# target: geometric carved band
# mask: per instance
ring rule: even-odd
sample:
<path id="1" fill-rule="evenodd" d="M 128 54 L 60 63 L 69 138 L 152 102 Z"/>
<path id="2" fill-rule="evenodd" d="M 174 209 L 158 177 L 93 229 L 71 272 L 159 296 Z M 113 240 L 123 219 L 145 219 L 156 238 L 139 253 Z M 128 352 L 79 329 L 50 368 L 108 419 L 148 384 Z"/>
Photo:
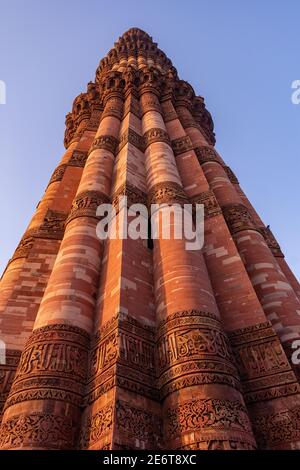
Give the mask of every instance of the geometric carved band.
<path id="1" fill-rule="evenodd" d="M 93 150 L 100 149 L 104 149 L 109 151 L 113 154 L 115 155 L 116 150 L 119 143 L 118 139 L 111 135 L 103 135 L 94 139 L 89 151 L 89 155 Z"/>
<path id="2" fill-rule="evenodd" d="M 41 225 L 38 227 L 33 228 L 26 231 L 16 249 L 13 256 L 10 261 L 20 258 L 26 258 L 31 250 L 32 249 L 35 237 L 36 238 L 62 240 L 64 233 L 65 226 L 65 222 L 67 217 L 67 213 L 55 211 L 48 209 L 48 210 Z"/>
<path id="3" fill-rule="evenodd" d="M 67 165 L 65 164 L 61 164 L 55 169 L 52 175 L 48 184 L 48 186 L 53 183 L 56 182 L 61 181 L 64 175 Z"/>
<path id="4" fill-rule="evenodd" d="M 199 146 L 201 147 L 195 147 L 194 150 L 197 156 L 198 160 L 201 165 L 205 163 L 210 161 L 215 162 L 222 164 L 222 162 L 219 156 L 216 151 L 213 147 L 203 146 Z"/>
<path id="5" fill-rule="evenodd" d="M 222 207 L 223 214 L 226 221 L 231 234 L 234 234 L 240 231 L 245 230 L 257 230 L 247 207 L 242 204 L 238 203 L 228 204 Z"/>
<path id="6" fill-rule="evenodd" d="M 67 163 L 68 166 L 83 167 L 84 167 L 88 156 L 87 152 L 76 150 L 75 149 Z"/>
<path id="7" fill-rule="evenodd" d="M 158 326 L 156 338 L 157 348 L 157 363 L 158 385 L 162 398 L 182 388 L 198 385 L 217 384 L 226 385 L 239 390 L 240 384 L 230 345 L 227 337 L 218 318 L 209 313 L 198 310 L 188 310 L 174 313 Z"/>
<path id="8" fill-rule="evenodd" d="M 188 202 L 187 196 L 182 188 L 178 183 L 171 181 L 165 181 L 167 182 L 158 183 L 151 187 L 148 197 L 148 204 L 172 204 L 177 203 L 181 205 L 183 204 L 187 204 Z"/>
<path id="9" fill-rule="evenodd" d="M 283 258 L 284 256 L 278 243 L 269 227 L 265 227 L 263 226 L 258 228 L 259 232 L 261 233 L 265 240 L 268 246 L 275 257 L 279 257 Z"/>
<path id="10" fill-rule="evenodd" d="M 75 198 L 72 205 L 66 224 L 67 224 L 72 220 L 79 217 L 90 217 L 94 218 L 99 219 L 96 213 L 98 206 L 104 203 L 109 203 L 109 197 L 103 193 L 99 191 L 85 191 L 78 194 Z"/>
<path id="11" fill-rule="evenodd" d="M 32 400 L 58 400 L 80 406 L 84 393 L 84 388 L 87 377 L 88 354 L 90 337 L 85 331 L 79 328 L 64 324 L 53 324 L 34 330 L 23 350 L 10 393 L 5 405 L 5 409 L 17 403 Z"/>
<path id="12" fill-rule="evenodd" d="M 127 182 L 123 183 L 118 189 L 112 196 L 112 203 L 114 207 L 118 210 L 118 206 L 119 200 L 120 197 L 125 196 L 127 197 L 127 207 L 129 208 L 131 205 L 136 204 L 142 204 L 146 206 L 147 204 L 147 194 L 135 186 Z"/>
<path id="13" fill-rule="evenodd" d="M 244 396 L 246 403 L 253 403 L 296 394 L 300 392 L 300 386 L 297 381 L 282 347 L 279 339 L 270 322 L 266 322 L 229 333 L 229 339 L 234 351 L 236 361 L 242 381 Z"/>
<path id="14" fill-rule="evenodd" d="M 175 156 L 177 156 L 188 151 L 193 149 L 193 145 L 191 140 L 189 136 L 183 136 L 183 137 L 175 139 L 171 141 L 172 148 Z"/>
<path id="15" fill-rule="evenodd" d="M 15 374 L 21 355 L 21 351 L 19 350 L 5 349 L 5 363 L 0 365 L 0 415 L 4 404 L 7 398 L 9 392 L 12 385 Z"/>
<path id="16" fill-rule="evenodd" d="M 167 144 L 171 146 L 170 138 L 169 138 L 168 134 L 164 129 L 158 128 L 152 128 L 147 131 L 143 136 L 145 144 L 145 149 L 150 145 L 153 143 L 158 142 L 162 142 Z"/>
<path id="17" fill-rule="evenodd" d="M 121 136 L 119 145 L 118 150 L 118 152 L 128 143 L 133 145 L 141 151 L 144 152 L 145 148 L 145 145 L 143 137 L 135 132 L 132 128 L 128 127 L 128 128 Z"/>
<path id="18" fill-rule="evenodd" d="M 56 416 L 50 413 L 42 412 L 32 412 L 25 415 L 19 414 L 3 422 L 0 431 L 0 445 L 1 449 L 11 449 L 28 447 L 44 448 L 56 450 L 65 450 L 74 449 L 76 444 L 76 429 L 77 423 L 69 416 Z"/>
<path id="19" fill-rule="evenodd" d="M 223 166 L 224 169 L 230 181 L 234 184 L 239 184 L 239 182 L 236 176 L 229 166 Z"/>
<path id="20" fill-rule="evenodd" d="M 214 194 L 213 191 L 209 190 L 201 193 L 198 195 L 193 197 L 192 200 L 193 204 L 204 204 L 204 209 L 205 219 L 216 216 L 222 214 L 222 211 Z"/>

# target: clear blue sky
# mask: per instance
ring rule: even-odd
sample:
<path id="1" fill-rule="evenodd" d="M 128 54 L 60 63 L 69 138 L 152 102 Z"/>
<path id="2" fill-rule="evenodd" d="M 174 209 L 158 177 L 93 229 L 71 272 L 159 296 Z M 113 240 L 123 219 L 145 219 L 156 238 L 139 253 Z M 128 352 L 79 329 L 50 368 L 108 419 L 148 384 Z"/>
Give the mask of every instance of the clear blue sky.
<path id="1" fill-rule="evenodd" d="M 281 1 L 199 0 L 141 0 L 137 1 L 67 0 L 0 0 L 0 79 L 7 83 L 7 105 L 0 105 L 0 153 L 1 157 L 0 188 L 1 219 L 0 244 L 0 268 L 1 272 L 12 254 L 48 182 L 50 176 L 64 150 L 63 139 L 65 114 L 70 111 L 74 97 L 85 90 L 87 82 L 93 80 L 97 64 L 121 34 L 131 27 L 138 27 L 148 32 L 171 59 L 182 78 L 190 82 L 197 93 L 205 97 L 207 106 L 214 118 L 218 149 L 227 163 L 236 173 L 246 193 L 266 223 L 270 225 L 278 239 L 294 272 L 300 276 L 300 256 L 298 245 L 300 224 L 299 209 L 299 187 L 300 107 L 291 103 L 291 82 L 300 78 L 299 59 L 300 3 L 296 0 Z"/>

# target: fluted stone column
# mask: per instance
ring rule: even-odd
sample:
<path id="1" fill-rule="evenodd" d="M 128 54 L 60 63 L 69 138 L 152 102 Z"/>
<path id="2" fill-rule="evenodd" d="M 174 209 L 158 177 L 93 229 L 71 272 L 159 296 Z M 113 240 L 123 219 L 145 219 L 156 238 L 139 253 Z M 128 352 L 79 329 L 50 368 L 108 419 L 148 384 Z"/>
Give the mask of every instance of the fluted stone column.
<path id="1" fill-rule="evenodd" d="M 173 238 L 166 240 L 160 238 L 154 241 L 153 260 L 157 319 L 158 381 L 162 399 L 165 443 L 166 448 L 190 449 L 227 448 L 255 448 L 255 443 L 245 405 L 239 390 L 239 384 L 228 343 L 220 322 L 219 313 L 201 251 L 186 250 L 185 239 L 178 240 Z M 182 203 L 187 202 L 163 119 L 155 85 L 155 76 L 145 75 L 141 92 L 142 122 L 146 148 L 145 153 L 146 172 L 150 203 Z"/>
<path id="2" fill-rule="evenodd" d="M 66 120 L 74 119 L 76 124 L 71 136 L 66 132 L 65 144 L 67 149 L 59 164 L 53 173 L 43 196 L 37 206 L 36 211 L 24 234 L 3 275 L 0 284 L 0 322 L 1 340 L 6 344 L 6 364 L 0 364 L 0 412 L 4 404 L 9 392 L 22 350 L 31 333 L 38 309 L 47 284 L 64 234 L 65 222 L 71 207 L 87 157 L 87 153 L 99 124 L 101 109 L 98 96 L 93 84 L 89 84 L 87 93 L 82 95 L 75 100 L 73 107 L 73 112 Z"/>
<path id="3" fill-rule="evenodd" d="M 119 92 L 120 80 L 117 75 L 106 82 L 103 91 L 105 98 L 104 109 L 99 127 L 83 172 L 76 196 L 69 215 L 63 240 L 36 318 L 33 332 L 26 345 L 6 404 L 0 434 L 0 448 L 71 449 L 76 447 L 88 367 L 88 357 L 90 334 L 93 328 L 93 320 L 102 251 L 102 244 L 97 237 L 96 230 L 97 219 L 96 212 L 98 205 L 109 198 L 115 150 L 119 131 L 123 102 Z"/>
<path id="4" fill-rule="evenodd" d="M 300 388 L 270 322 L 266 311 L 266 318 L 262 317 L 262 312 L 259 308 L 255 311 L 250 311 L 245 315 L 231 315 L 226 323 L 230 333 L 230 340 L 234 350 L 243 383 L 244 394 L 251 416 L 258 445 L 262 448 L 275 448 L 279 449 L 298 448 L 300 444 L 297 428 L 297 421 L 300 399 Z M 254 288 L 255 283 L 251 277 L 250 263 L 254 261 L 250 254 L 255 256 L 255 250 L 250 246 L 254 239 L 264 250 L 259 252 L 260 260 L 269 260 L 269 265 L 260 267 L 274 268 L 272 274 L 283 275 L 279 271 L 276 263 L 260 232 L 255 229 L 254 224 L 245 226 L 245 219 L 241 215 L 246 208 L 242 204 L 224 169 L 222 160 L 212 148 L 206 145 L 198 147 L 198 143 L 204 144 L 204 138 L 187 107 L 180 106 L 180 101 L 177 109 L 182 122 L 193 143 L 194 149 L 200 162 L 205 176 L 216 198 L 223 209 L 223 213 L 235 240 L 238 249 L 247 269 Z M 241 251 L 235 233 L 243 234 L 245 243 L 249 242 L 247 259 L 244 255 L 246 250 Z M 228 217 L 234 207 L 239 209 L 235 218 L 231 219 Z M 281 416 L 288 421 L 284 427 L 280 420 Z M 212 280 L 218 271 L 215 266 L 214 274 L 211 273 Z M 205 256 L 210 266 L 209 256 Z M 258 297 L 262 303 L 261 298 L 256 290 Z M 209 247 L 206 253 L 210 255 Z M 270 422 L 277 423 L 275 427 Z M 274 326 L 277 332 L 276 321 Z M 289 292 L 294 293 L 290 287 Z M 290 432 L 285 432 L 288 427 Z M 246 220 L 250 220 L 248 214 Z M 214 228 L 213 234 L 217 233 Z"/>

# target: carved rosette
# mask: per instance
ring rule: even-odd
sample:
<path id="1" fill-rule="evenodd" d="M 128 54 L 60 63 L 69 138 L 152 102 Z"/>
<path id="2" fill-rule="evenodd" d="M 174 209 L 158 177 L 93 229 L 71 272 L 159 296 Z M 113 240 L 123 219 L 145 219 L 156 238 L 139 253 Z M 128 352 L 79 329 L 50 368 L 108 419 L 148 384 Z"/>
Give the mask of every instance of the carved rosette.
<path id="1" fill-rule="evenodd" d="M 72 205 L 71 210 L 66 223 L 68 223 L 72 220 L 79 217 L 89 217 L 94 218 L 98 220 L 100 218 L 96 214 L 97 209 L 99 205 L 105 203 L 109 203 L 109 198 L 105 194 L 98 191 L 86 191 L 78 194 L 75 198 Z"/>
<path id="2" fill-rule="evenodd" d="M 103 149 L 108 151 L 115 155 L 119 142 L 116 138 L 110 135 L 103 135 L 94 139 L 89 151 L 89 154 L 95 150 L 99 149 Z"/>
<path id="3" fill-rule="evenodd" d="M 269 227 L 259 227 L 258 229 L 264 238 L 266 242 L 266 243 L 275 257 L 279 257 L 283 258 L 285 256 L 284 255 L 281 250 L 280 246 L 277 241 Z"/>
<path id="4" fill-rule="evenodd" d="M 247 230 L 256 230 L 256 228 L 250 213 L 246 206 L 242 204 L 236 203 L 238 204 L 229 204 L 222 207 L 223 214 L 231 234 L 234 234 L 240 231 Z"/>
<path id="5" fill-rule="evenodd" d="M 192 199 L 193 204 L 203 204 L 204 206 L 204 213 L 205 219 L 217 216 L 218 215 L 222 214 L 222 211 L 214 194 L 211 190 L 203 192 L 202 193 L 196 196 Z"/>
<path id="6" fill-rule="evenodd" d="M 166 182 L 168 181 L 162 183 L 158 183 L 151 188 L 149 192 L 148 199 L 148 204 L 172 204 L 177 203 L 181 205 L 189 203 L 187 197 L 184 191 L 181 186 L 177 183 L 173 182 Z"/>
<path id="7" fill-rule="evenodd" d="M 181 154 L 194 149 L 193 148 L 192 142 L 189 136 L 185 136 L 180 138 L 172 140 L 171 145 L 175 156 L 181 155 Z"/>
<path id="8" fill-rule="evenodd" d="M 234 363 L 230 345 L 226 336 L 223 332 L 220 322 L 213 314 L 195 310 L 174 313 L 168 317 L 166 321 L 160 324 L 157 331 L 157 371 L 159 378 L 158 384 L 163 398 L 169 394 L 183 388 L 195 385 L 214 384 L 225 384 L 237 389 L 240 388 L 239 380 Z"/>
<path id="9" fill-rule="evenodd" d="M 168 144 L 170 147 L 171 145 L 170 139 L 168 133 L 164 130 L 160 128 L 151 128 L 153 129 L 149 129 L 143 136 L 144 140 L 145 150 L 152 144 L 158 142 L 162 142 Z"/>

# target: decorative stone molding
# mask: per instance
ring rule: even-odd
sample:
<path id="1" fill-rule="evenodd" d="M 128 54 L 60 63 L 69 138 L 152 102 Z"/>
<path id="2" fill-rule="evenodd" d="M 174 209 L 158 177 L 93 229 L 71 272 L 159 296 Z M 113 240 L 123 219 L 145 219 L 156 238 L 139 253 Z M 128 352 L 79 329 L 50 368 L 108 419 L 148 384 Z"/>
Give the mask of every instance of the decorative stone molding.
<path id="1" fill-rule="evenodd" d="M 88 449 L 92 445 L 105 437 L 105 435 L 110 435 L 113 427 L 114 405 L 115 403 L 111 402 L 104 407 L 100 409 L 93 415 L 88 419 L 84 426 L 84 430 L 81 434 L 80 439 L 80 449 Z"/>
<path id="2" fill-rule="evenodd" d="M 198 385 L 218 383 L 227 385 L 240 390 L 239 379 L 235 368 L 231 349 L 227 338 L 218 319 L 212 315 L 202 311 L 193 310 L 175 313 L 168 318 L 157 329 L 157 371 L 159 378 L 158 382 L 162 398 L 177 390 L 194 385 Z"/>
<path id="3" fill-rule="evenodd" d="M 166 182 L 168 181 L 162 183 L 158 183 L 151 188 L 149 192 L 148 201 L 149 204 L 164 204 L 162 203 L 171 204 L 176 203 L 180 204 L 184 204 L 189 203 L 185 193 L 181 186 L 177 183 L 173 182 Z"/>
<path id="4" fill-rule="evenodd" d="M 203 146 L 199 147 L 195 147 L 194 150 L 197 156 L 200 165 L 202 165 L 207 162 L 213 161 L 221 164 L 221 160 L 214 148 L 206 146 Z"/>
<path id="5" fill-rule="evenodd" d="M 143 137 L 144 139 L 145 149 L 150 145 L 156 142 L 163 142 L 171 146 L 170 138 L 169 137 L 168 133 L 164 130 L 160 128 L 152 128 L 145 133 Z"/>
<path id="6" fill-rule="evenodd" d="M 142 191 L 136 187 L 127 182 L 123 184 L 122 184 L 113 195 L 112 198 L 112 202 L 116 209 L 118 209 L 119 198 L 122 196 L 126 196 L 127 198 L 127 206 L 129 207 L 133 204 L 140 204 L 147 205 L 147 194 Z"/>
<path id="7" fill-rule="evenodd" d="M 54 171 L 49 182 L 48 186 L 53 183 L 56 182 L 61 181 L 63 178 L 65 171 L 67 167 L 67 165 L 66 164 L 62 164 L 58 166 Z"/>
<path id="8" fill-rule="evenodd" d="M 106 150 L 110 152 L 115 155 L 119 142 L 116 138 L 110 135 L 103 135 L 94 139 L 89 151 L 89 154 L 95 150 L 102 149 Z"/>
<path id="9" fill-rule="evenodd" d="M 55 416 L 49 413 L 35 412 L 28 415 L 19 415 L 11 418 L 3 423 L 0 429 L 0 445 L 1 449 L 11 448 L 37 447 L 60 450 L 67 450 L 75 447 L 76 439 L 76 426 L 72 419 L 68 416 Z"/>
<path id="10" fill-rule="evenodd" d="M 264 226 L 258 228 L 259 232 L 261 233 L 274 256 L 277 257 L 284 258 L 284 255 L 281 250 L 280 246 L 277 241 L 269 227 L 264 227 Z"/>
<path id="11" fill-rule="evenodd" d="M 190 150 L 193 150 L 193 146 L 191 140 L 189 136 L 185 136 L 180 138 L 172 140 L 171 143 L 172 148 L 175 156 L 177 156 Z"/>
<path id="12" fill-rule="evenodd" d="M 88 157 L 88 153 L 83 151 L 75 150 L 72 154 L 67 164 L 70 166 L 80 167 L 84 167 Z"/>
<path id="13" fill-rule="evenodd" d="M 259 448 L 264 450 L 285 449 L 288 447 L 283 447 L 283 443 L 292 443 L 292 449 L 294 443 L 296 449 L 299 448 L 300 434 L 300 407 L 298 406 L 292 407 L 294 408 L 282 410 L 276 413 L 272 413 L 268 412 L 262 413 L 253 420 L 253 427 Z"/>
<path id="14" fill-rule="evenodd" d="M 223 214 L 231 234 L 234 234 L 240 231 L 247 230 L 256 230 L 255 224 L 247 207 L 242 204 L 229 204 L 222 207 Z"/>
<path id="15" fill-rule="evenodd" d="M 264 323 L 241 329 L 229 333 L 229 337 L 234 353 L 236 362 L 242 382 L 243 393 L 246 403 L 258 403 L 264 401 L 300 393 L 300 386 L 297 381 L 277 335 L 273 329 L 270 322 Z"/>
<path id="16" fill-rule="evenodd" d="M 236 176 L 230 167 L 225 165 L 226 166 L 223 166 L 224 169 L 230 181 L 234 184 L 239 184 L 239 182 Z"/>
<path id="17" fill-rule="evenodd" d="M 67 214 L 65 213 L 48 209 L 43 221 L 40 226 L 27 230 L 23 236 L 13 256 L 10 261 L 20 258 L 26 258 L 30 252 L 33 247 L 35 238 L 49 239 L 62 240 L 64 233 L 65 225 Z"/>
<path id="18" fill-rule="evenodd" d="M 132 128 L 128 127 L 123 133 L 120 138 L 120 140 L 118 148 L 118 152 L 127 144 L 129 143 L 133 145 L 137 148 L 142 152 L 144 152 L 145 148 L 144 138 L 133 130 Z"/>
<path id="19" fill-rule="evenodd" d="M 74 200 L 68 217 L 66 223 L 67 224 L 72 220 L 79 217 L 91 217 L 96 219 L 100 219 L 96 214 L 97 209 L 100 204 L 105 203 L 109 203 L 109 199 L 107 195 L 98 191 L 86 191 L 77 195 Z"/>
<path id="20" fill-rule="evenodd" d="M 193 205 L 194 204 L 204 204 L 204 211 L 205 219 L 212 217 L 222 214 L 222 210 L 218 203 L 218 202 L 213 192 L 214 191 L 209 190 L 201 193 L 198 195 L 192 198 Z"/>
<path id="21" fill-rule="evenodd" d="M 119 433 L 124 435 L 125 442 L 129 438 L 133 441 L 133 445 L 136 445 L 136 441 L 143 442 L 149 448 L 159 449 L 161 446 L 163 435 L 162 424 L 162 420 L 160 416 L 148 410 L 142 409 L 120 400 L 118 400 L 116 404 L 116 427 Z M 140 444 L 139 447 L 145 447 Z"/>
<path id="22" fill-rule="evenodd" d="M 244 435 L 246 443 L 249 443 L 251 434 L 251 426 L 245 406 L 239 401 L 232 401 L 224 399 L 209 398 L 205 399 L 196 399 L 187 401 L 167 410 L 165 415 L 166 425 L 166 431 L 168 439 L 174 439 L 187 432 L 193 432 L 197 442 L 196 431 L 202 432 L 202 440 L 207 433 L 210 439 L 218 440 L 218 435 L 225 433 L 226 437 L 224 440 L 230 440 L 230 434 L 238 434 L 242 442 Z M 255 445 L 254 439 L 251 445 Z"/>
<path id="23" fill-rule="evenodd" d="M 21 351 L 18 350 L 6 349 L 5 354 L 5 364 L 0 364 L 0 414 L 5 403 L 12 385 L 17 367 L 21 356 Z M 1 423 L 1 418 L 0 421 Z"/>

